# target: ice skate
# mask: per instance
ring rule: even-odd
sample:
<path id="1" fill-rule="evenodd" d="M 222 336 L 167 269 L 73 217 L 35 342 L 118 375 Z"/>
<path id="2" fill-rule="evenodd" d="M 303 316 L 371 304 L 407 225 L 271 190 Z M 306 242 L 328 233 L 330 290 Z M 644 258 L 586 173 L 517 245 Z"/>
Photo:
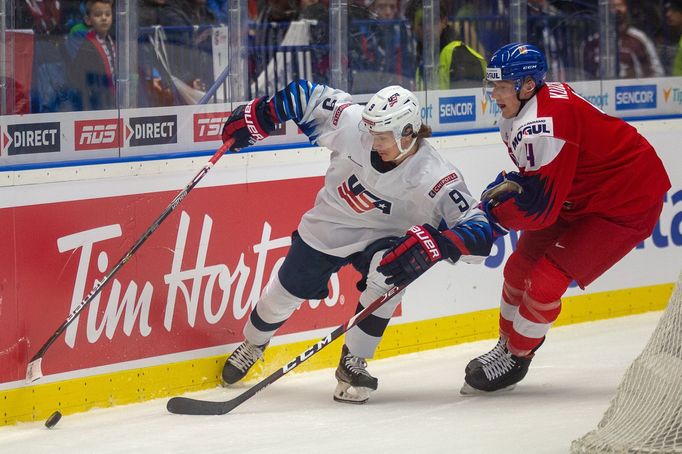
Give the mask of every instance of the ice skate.
<path id="1" fill-rule="evenodd" d="M 222 375 L 223 387 L 240 381 L 245 376 L 248 371 L 257 361 L 263 357 L 263 353 L 267 345 L 257 346 L 245 340 L 242 344 L 238 346 L 232 354 L 227 358 L 222 371 Z"/>
<path id="2" fill-rule="evenodd" d="M 469 374 L 473 370 L 481 367 L 497 359 L 502 356 L 505 350 L 506 344 L 506 339 L 499 338 L 497 344 L 493 348 L 493 349 L 473 359 L 469 362 L 465 368 L 465 374 Z"/>
<path id="3" fill-rule="evenodd" d="M 464 395 L 480 394 L 498 391 L 508 391 L 513 389 L 517 383 L 521 381 L 526 375 L 534 354 L 524 357 L 519 357 L 512 354 L 504 347 L 503 352 L 493 359 L 484 364 L 479 367 L 472 368 L 465 376 L 465 383 L 459 392 Z"/>
<path id="4" fill-rule="evenodd" d="M 348 348 L 344 344 L 340 361 L 335 373 L 338 382 L 334 394 L 334 400 L 345 403 L 362 404 L 368 401 L 370 392 L 376 390 L 378 386 L 378 380 L 374 377 L 366 370 L 367 362 L 362 358 L 350 354 Z"/>

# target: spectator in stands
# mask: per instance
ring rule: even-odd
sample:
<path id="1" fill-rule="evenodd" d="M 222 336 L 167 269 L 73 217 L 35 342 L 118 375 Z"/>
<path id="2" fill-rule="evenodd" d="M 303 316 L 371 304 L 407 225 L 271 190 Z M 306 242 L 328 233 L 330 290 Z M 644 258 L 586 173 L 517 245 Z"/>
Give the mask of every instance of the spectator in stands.
<path id="1" fill-rule="evenodd" d="M 399 0 L 372 0 L 367 2 L 369 17 L 368 21 L 362 19 L 351 21 L 351 35 L 358 33 L 362 38 L 360 49 L 353 49 L 360 54 L 351 57 L 350 62 L 353 78 L 352 91 L 358 93 L 373 93 L 388 85 L 400 85 L 409 89 L 414 87 L 414 80 L 416 68 L 416 43 L 412 32 L 406 21 L 400 14 L 400 5 Z"/>
<path id="2" fill-rule="evenodd" d="M 212 11 L 208 6 L 207 0 L 175 0 L 178 1 L 180 6 L 186 13 L 190 19 L 190 22 L 194 25 L 212 25 L 216 23 L 216 17 Z"/>
<path id="3" fill-rule="evenodd" d="M 152 44 L 141 38 L 140 51 L 140 61 L 143 65 L 142 77 L 146 83 L 147 103 L 151 105 L 168 105 L 190 103 L 183 92 L 202 90 L 206 85 L 206 81 L 202 79 L 201 65 L 196 59 L 197 54 L 193 24 L 191 16 L 196 7 L 190 0 L 142 0 L 139 7 L 139 27 L 144 28 L 158 26 L 162 26 L 164 39 L 152 39 Z M 148 29 L 149 38 L 159 38 L 158 33 Z M 160 47 L 161 43 L 165 49 L 165 53 Z M 170 91 L 172 97 L 167 96 Z"/>
<path id="4" fill-rule="evenodd" d="M 349 78 L 350 92 L 355 93 L 364 92 L 365 79 L 371 79 L 374 74 L 373 72 L 378 66 L 378 48 L 377 37 L 373 27 L 376 18 L 372 12 L 368 9 L 367 5 L 372 0 L 350 0 L 348 7 L 348 40 L 349 38 L 348 50 L 349 54 L 348 59 Z M 369 76 L 365 75 L 369 72 Z"/>
<path id="5" fill-rule="evenodd" d="M 370 11 L 380 20 L 398 20 L 400 11 L 399 4 L 399 0 L 374 0 L 369 6 Z"/>
<path id="6" fill-rule="evenodd" d="M 557 81 L 566 81 L 564 70 L 565 66 L 564 59 L 565 51 L 561 48 L 560 43 L 555 34 L 555 30 L 561 18 L 562 14 L 560 10 L 547 0 L 528 0 L 527 21 L 527 41 L 536 45 L 543 51 L 548 61 L 549 69 L 548 74 L 550 79 Z M 561 43 L 566 45 L 571 43 Z"/>
<path id="7" fill-rule="evenodd" d="M 277 56 L 278 50 L 288 31 L 291 21 L 295 20 L 298 12 L 287 0 L 258 0 L 257 16 L 249 28 L 249 76 L 251 91 L 251 96 L 269 95 L 276 88 L 273 74 L 278 74 L 285 70 L 279 63 Z"/>
<path id="8" fill-rule="evenodd" d="M 66 0 L 68 1 L 60 0 L 61 18 L 61 22 L 64 26 L 64 30 L 70 34 L 76 32 L 82 31 L 83 36 L 86 34 L 89 28 L 85 23 L 84 18 L 86 14 L 85 11 L 85 3 L 80 0 Z"/>
<path id="9" fill-rule="evenodd" d="M 20 1 L 16 2 L 15 20 L 15 25 L 17 29 L 32 29 L 36 35 L 57 35 L 63 33 L 62 14 L 60 1 L 56 0 L 44 0 L 39 2 L 33 1 Z"/>
<path id="10" fill-rule="evenodd" d="M 462 0 L 456 3 L 454 28 L 458 36 L 471 47 L 475 49 L 478 53 L 485 56 L 489 50 L 498 48 L 504 44 L 509 36 L 509 17 L 508 2 L 497 1 Z"/>
<path id="11" fill-rule="evenodd" d="M 627 0 L 610 0 L 611 7 L 615 15 L 618 35 L 617 45 L 618 55 L 618 65 L 616 75 L 621 78 L 663 77 L 664 71 L 653 43 L 641 30 L 631 26 Z M 601 38 L 597 35 L 593 35 L 586 44 L 584 51 L 584 67 L 589 76 L 599 79 L 603 75 L 600 61 L 599 42 Z"/>
<path id="12" fill-rule="evenodd" d="M 28 90 L 17 79 L 10 77 L 0 76 L 0 86 L 2 86 L 6 93 L 6 106 L 0 106 L 5 108 L 0 110 L 0 115 L 9 115 L 26 114 L 30 113 L 29 106 Z"/>
<path id="13" fill-rule="evenodd" d="M 297 12 L 290 2 L 289 0 L 260 0 L 258 10 L 259 15 L 258 20 L 260 22 L 289 22 L 295 19 Z"/>
<path id="14" fill-rule="evenodd" d="M 212 25 L 217 25 L 217 20 L 213 13 L 208 7 L 207 0 L 180 0 L 184 5 L 184 9 L 188 14 L 192 25 L 199 26 L 194 30 L 192 42 L 193 55 L 191 56 L 195 71 L 194 78 L 192 82 L 193 88 L 203 91 L 207 91 L 214 79 L 212 45 Z"/>
<path id="15" fill-rule="evenodd" d="M 13 12 L 15 21 L 14 25 L 15 29 L 31 29 L 34 33 L 33 56 L 32 61 L 22 63 L 31 65 L 30 112 L 35 113 L 74 110 L 66 76 L 66 64 L 67 60 L 64 43 L 64 26 L 62 22 L 62 14 L 61 5 L 58 0 L 43 0 L 38 2 L 34 1 L 17 1 Z"/>
<path id="16" fill-rule="evenodd" d="M 665 3 L 666 32 L 662 39 L 662 55 L 665 56 L 664 63 L 666 70 L 666 74 L 677 76 L 682 76 L 682 0 L 670 0 Z"/>
<path id="17" fill-rule="evenodd" d="M 228 24 L 228 0 L 207 0 L 206 4 L 208 8 L 216 19 L 217 22 L 223 24 Z"/>
<path id="18" fill-rule="evenodd" d="M 651 37 L 659 34 L 663 26 L 663 13 L 662 6 L 663 2 L 659 0 L 628 0 L 628 9 L 630 17 L 630 24 L 634 27 L 643 31 L 646 35 Z"/>
<path id="19" fill-rule="evenodd" d="M 308 21 L 309 25 L 310 43 L 313 47 L 311 51 L 312 55 L 311 61 L 313 78 L 316 82 L 324 84 L 329 83 L 329 11 L 327 5 L 319 0 L 300 0 L 299 7 L 298 19 Z"/>
<path id="20" fill-rule="evenodd" d="M 116 53 L 114 41 L 110 34 L 113 17 L 113 0 L 85 0 L 85 16 L 84 20 L 89 29 L 68 71 L 71 85 L 77 91 L 82 110 L 89 110 L 112 109 L 116 107 L 115 65 Z"/>
<path id="21" fill-rule="evenodd" d="M 438 69 L 439 83 L 438 87 L 429 87 L 440 89 L 479 87 L 485 75 L 486 63 L 484 57 L 460 40 L 456 39 L 455 30 L 448 24 L 449 10 L 447 0 L 439 0 L 439 18 L 436 31 L 439 37 L 440 48 Z M 416 85 L 418 90 L 424 90 L 423 69 L 424 62 L 423 53 L 423 16 L 422 1 L 413 1 L 406 9 L 406 14 L 412 25 L 417 44 L 416 52 L 417 58 L 417 68 Z"/>

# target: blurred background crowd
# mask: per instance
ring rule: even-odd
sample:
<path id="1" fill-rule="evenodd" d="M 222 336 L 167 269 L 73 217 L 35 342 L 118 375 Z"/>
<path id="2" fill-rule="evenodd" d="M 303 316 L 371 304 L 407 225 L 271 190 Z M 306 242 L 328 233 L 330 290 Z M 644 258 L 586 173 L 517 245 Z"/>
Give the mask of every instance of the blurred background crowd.
<path id="1" fill-rule="evenodd" d="M 551 80 L 576 81 L 606 78 L 640 78 L 682 75 L 682 0 L 609 0 L 607 10 L 602 0 L 528 0 L 523 30 L 512 31 L 510 0 L 428 0 L 428 6 L 438 3 L 438 19 L 425 28 L 425 0 L 348 0 L 343 22 L 335 22 L 330 12 L 330 0 L 241 0 L 246 12 L 246 78 L 244 99 L 271 94 L 289 80 L 300 77 L 323 83 L 332 83 L 334 31 L 339 23 L 346 24 L 343 60 L 345 87 L 352 93 L 372 93 L 391 83 L 415 90 L 479 87 L 485 71 L 485 63 L 495 49 L 519 36 L 543 49 L 548 57 Z M 122 68 L 127 68 L 126 79 L 134 79 L 134 107 L 173 106 L 207 101 L 206 92 L 215 93 L 209 102 L 237 100 L 225 94 L 221 99 L 212 86 L 227 82 L 220 77 L 226 63 L 216 55 L 226 42 L 234 0 L 143 0 L 128 2 L 124 12 L 115 0 L 0 0 L 4 13 L 1 79 L 4 114 L 114 109 L 122 105 L 117 94 Z M 604 20 L 607 13 L 614 27 L 614 71 L 607 71 L 603 59 L 605 54 Z M 437 43 L 437 84 L 425 77 L 425 43 Z M 122 45 L 117 24 L 123 12 L 134 28 L 131 40 Z"/>

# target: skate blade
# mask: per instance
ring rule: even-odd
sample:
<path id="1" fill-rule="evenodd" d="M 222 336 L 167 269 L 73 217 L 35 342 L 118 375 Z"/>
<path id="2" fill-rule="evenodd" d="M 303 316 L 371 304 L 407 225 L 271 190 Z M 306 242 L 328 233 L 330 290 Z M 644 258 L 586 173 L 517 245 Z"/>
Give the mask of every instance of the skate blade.
<path id="1" fill-rule="evenodd" d="M 460 390 L 460 394 L 464 396 L 486 395 L 490 395 L 504 393 L 508 392 L 512 390 L 516 387 L 516 383 L 507 387 L 494 391 L 485 391 L 474 388 L 465 382 Z"/>
<path id="2" fill-rule="evenodd" d="M 354 387 L 344 382 L 338 381 L 333 397 L 335 401 L 343 403 L 358 404 L 365 404 L 369 399 L 369 395 L 372 390 L 371 388 L 363 387 Z"/>

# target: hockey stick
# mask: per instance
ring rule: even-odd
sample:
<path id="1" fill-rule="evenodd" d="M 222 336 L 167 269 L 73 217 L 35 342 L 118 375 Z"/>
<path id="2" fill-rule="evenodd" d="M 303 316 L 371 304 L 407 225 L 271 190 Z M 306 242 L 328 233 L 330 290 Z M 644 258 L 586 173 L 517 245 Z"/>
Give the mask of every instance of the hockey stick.
<path id="1" fill-rule="evenodd" d="M 173 397 L 167 403 L 167 410 L 171 413 L 189 415 L 221 415 L 226 414 L 294 369 L 335 340 L 351 328 L 369 316 L 377 309 L 405 288 L 408 284 L 393 287 L 342 325 L 323 338 L 278 370 L 235 398 L 225 401 L 208 401 L 182 397 Z"/>
<path id="2" fill-rule="evenodd" d="M 27 367 L 26 383 L 30 383 L 37 380 L 43 376 L 41 365 L 42 359 L 46 352 L 61 334 L 93 299 L 119 270 L 133 255 L 161 224 L 177 207 L 180 203 L 222 156 L 234 144 L 234 138 L 224 143 L 188 184 L 173 200 L 152 224 L 109 272 L 74 309 L 52 335 L 31 359 Z"/>

